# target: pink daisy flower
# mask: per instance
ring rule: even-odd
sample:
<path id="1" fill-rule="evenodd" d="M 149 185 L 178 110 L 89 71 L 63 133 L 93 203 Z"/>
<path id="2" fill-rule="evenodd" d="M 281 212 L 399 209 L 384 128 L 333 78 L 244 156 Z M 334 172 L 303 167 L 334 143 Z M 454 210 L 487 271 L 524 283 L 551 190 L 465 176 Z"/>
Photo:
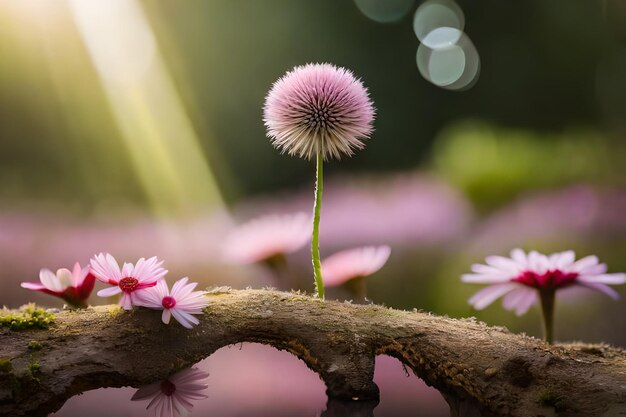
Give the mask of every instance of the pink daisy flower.
<path id="1" fill-rule="evenodd" d="M 95 277 L 90 271 L 89 267 L 82 268 L 77 261 L 72 271 L 65 268 L 58 269 L 56 274 L 45 268 L 40 270 L 40 283 L 25 282 L 21 283 L 21 287 L 59 297 L 63 299 L 69 304 L 75 307 L 82 308 L 87 307 L 87 301 L 94 287 L 95 281 Z"/>
<path id="2" fill-rule="evenodd" d="M 270 262 L 274 259 L 296 251 L 304 246 L 310 240 L 310 217 L 302 212 L 291 215 L 269 215 L 254 219 L 236 228 L 227 236 L 223 251 L 224 257 L 230 261 L 241 264 L 251 264 L 257 262 Z"/>
<path id="3" fill-rule="evenodd" d="M 108 297 L 122 293 L 120 304 L 124 309 L 129 310 L 135 305 L 137 294 L 146 289 L 154 286 L 166 275 L 167 271 L 161 267 L 163 262 L 154 257 L 147 259 L 142 258 L 137 261 L 136 265 L 129 263 L 124 263 L 121 270 L 113 255 L 100 253 L 92 258 L 90 262 L 92 272 L 99 281 L 112 285 L 113 287 L 98 291 L 97 295 L 101 297 Z"/>
<path id="4" fill-rule="evenodd" d="M 362 82 L 356 78 L 351 71 L 329 64 L 308 64 L 296 67 L 274 83 L 265 100 L 264 113 L 264 122 L 267 129 L 267 134 L 274 146 L 291 155 L 297 155 L 303 158 L 310 159 L 321 152 L 325 159 L 333 158 L 340 159 L 341 154 L 351 156 L 355 149 L 362 149 L 364 145 L 363 140 L 369 137 L 373 130 L 374 107 Z"/>
<path id="5" fill-rule="evenodd" d="M 391 250 L 389 246 L 380 246 L 376 247 L 364 247 L 346 250 L 334 254 L 323 260 L 321 266 L 323 279 L 326 286 L 335 287 L 347 283 L 351 284 L 350 289 L 358 298 L 365 299 L 366 295 L 366 287 L 364 278 L 376 272 L 382 268 L 389 258 Z"/>
<path id="6" fill-rule="evenodd" d="M 207 293 L 203 291 L 193 291 L 198 283 L 188 283 L 188 277 L 178 280 L 173 286 L 170 294 L 167 284 L 164 280 L 159 281 L 155 286 L 141 293 L 136 301 L 138 305 L 154 309 L 163 309 L 162 322 L 168 325 L 172 315 L 182 325 L 189 329 L 198 324 L 199 320 L 192 315 L 202 314 L 202 309 L 208 305 L 208 300 L 205 295 Z"/>
<path id="7" fill-rule="evenodd" d="M 151 411 L 151 415 L 158 417 L 173 417 L 179 415 L 187 415 L 192 411 L 194 404 L 192 402 L 208 398 L 202 392 L 209 387 L 205 382 L 209 374 L 196 368 L 190 368 L 177 373 L 162 381 L 147 385 L 138 389 L 131 399 L 133 401 L 150 401 L 146 409 Z"/>
<path id="8" fill-rule="evenodd" d="M 461 277 L 462 281 L 469 283 L 492 284 L 479 291 L 469 299 L 469 303 L 478 310 L 484 309 L 498 298 L 503 297 L 503 307 L 508 310 L 515 310 L 517 315 L 523 315 L 540 298 L 544 317 L 544 329 L 549 342 L 552 337 L 552 322 L 554 297 L 557 290 L 577 286 L 599 291 L 615 299 L 619 297 L 618 293 L 607 285 L 625 284 L 626 274 L 620 273 L 606 274 L 607 266 L 599 261 L 596 256 L 588 256 L 576 261 L 574 251 L 565 251 L 547 256 L 532 250 L 527 255 L 522 249 L 513 249 L 510 257 L 492 256 L 486 257 L 486 265 L 476 264 L 472 266 L 473 274 L 465 274 Z"/>

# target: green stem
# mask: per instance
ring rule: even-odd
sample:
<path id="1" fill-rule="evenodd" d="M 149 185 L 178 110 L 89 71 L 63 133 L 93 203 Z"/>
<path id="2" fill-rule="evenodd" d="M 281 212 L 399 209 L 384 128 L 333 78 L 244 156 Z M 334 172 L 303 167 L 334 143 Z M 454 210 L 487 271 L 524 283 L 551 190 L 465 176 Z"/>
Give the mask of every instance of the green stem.
<path id="1" fill-rule="evenodd" d="M 322 278 L 321 265 L 319 249 L 319 233 L 320 215 L 322 199 L 323 185 L 323 152 L 321 148 L 317 154 L 316 182 L 313 225 L 312 240 L 311 246 L 312 260 L 315 282 L 316 294 L 319 299 L 324 299 L 324 286 Z"/>
<path id="2" fill-rule="evenodd" d="M 554 315 L 555 293 L 555 289 L 550 288 L 539 290 L 539 293 L 541 302 L 543 321 L 543 330 L 544 340 L 549 343 L 553 343 L 554 327 Z"/>

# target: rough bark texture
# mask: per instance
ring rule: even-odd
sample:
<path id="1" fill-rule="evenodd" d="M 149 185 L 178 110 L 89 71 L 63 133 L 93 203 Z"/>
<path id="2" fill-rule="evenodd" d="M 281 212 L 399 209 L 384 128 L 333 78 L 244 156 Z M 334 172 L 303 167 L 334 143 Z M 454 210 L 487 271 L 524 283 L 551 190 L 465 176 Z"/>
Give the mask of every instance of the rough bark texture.
<path id="1" fill-rule="evenodd" d="M 602 345 L 548 345 L 537 339 L 513 334 L 502 328 L 489 327 L 473 320 L 456 320 L 418 312 L 400 311 L 379 306 L 322 301 L 304 295 L 264 290 L 218 290 L 210 293 L 211 302 L 198 326 L 189 331 L 176 324 L 165 326 L 160 322 L 160 312 L 143 309 L 126 312 L 107 306 L 58 313 L 55 324 L 46 330 L 0 331 L 0 416 L 45 415 L 60 408 L 66 399 L 83 391 L 100 387 L 140 386 L 163 378 L 208 356 L 221 347 L 241 342 L 259 342 L 289 351 L 301 359 L 325 381 L 332 408 L 325 415 L 336 415 L 346 402 L 355 401 L 366 409 L 378 400 L 378 387 L 372 382 L 375 356 L 381 354 L 396 357 L 425 381 L 439 390 L 449 402 L 452 416 L 617 416 L 626 414 L 626 350 Z"/>

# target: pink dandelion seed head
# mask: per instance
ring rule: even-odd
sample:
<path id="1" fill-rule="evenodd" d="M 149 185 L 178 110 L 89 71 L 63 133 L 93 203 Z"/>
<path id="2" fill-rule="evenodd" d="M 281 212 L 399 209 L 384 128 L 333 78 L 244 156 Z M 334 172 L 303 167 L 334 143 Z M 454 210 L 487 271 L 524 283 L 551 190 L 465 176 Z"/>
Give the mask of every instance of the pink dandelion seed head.
<path id="1" fill-rule="evenodd" d="M 461 280 L 467 283 L 492 284 L 479 291 L 469 299 L 469 303 L 477 310 L 483 309 L 502 296 L 504 309 L 515 311 L 518 316 L 524 314 L 538 300 L 538 290 L 558 290 L 570 287 L 576 286 L 601 292 L 616 300 L 620 295 L 608 285 L 624 284 L 626 280 L 626 273 L 606 273 L 607 268 L 606 264 L 600 263 L 597 257 L 592 255 L 576 260 L 575 253 L 571 250 L 553 254 L 548 256 L 535 251 L 527 253 L 520 249 L 513 249 L 509 258 L 500 256 L 490 256 L 486 258 L 486 264 L 476 264 L 472 266 L 473 273 L 462 275 Z"/>
<path id="2" fill-rule="evenodd" d="M 61 298 L 74 307 L 87 307 L 86 302 L 90 295 L 94 287 L 95 281 L 95 277 L 91 272 L 89 267 L 81 268 L 80 264 L 76 263 L 71 271 L 65 268 L 58 269 L 56 274 L 46 268 L 40 270 L 40 283 L 23 282 L 20 287 L 41 292 Z"/>
<path id="3" fill-rule="evenodd" d="M 92 258 L 90 262 L 92 272 L 98 280 L 107 284 L 112 285 L 112 287 L 98 291 L 97 295 L 103 297 L 109 297 L 114 295 L 121 294 L 120 304 L 124 309 L 129 310 L 137 303 L 137 296 L 143 291 L 156 285 L 166 275 L 167 271 L 161 267 L 163 261 L 159 261 L 155 256 L 148 259 L 143 258 L 139 259 L 135 265 L 128 263 L 124 263 L 121 269 L 113 256 L 109 254 L 100 253 Z"/>
<path id="4" fill-rule="evenodd" d="M 379 246 L 377 247 L 364 247 L 342 251 L 332 255 L 322 261 L 322 274 L 325 284 L 329 287 L 336 287 L 356 278 L 365 277 L 371 275 L 381 269 L 387 261 L 391 252 L 390 246 Z"/>
<path id="5" fill-rule="evenodd" d="M 264 108 L 264 122 L 267 129 L 267 135 L 275 147 L 288 154 L 310 159 L 320 151 L 325 159 L 335 158 L 339 160 L 342 155 L 352 156 L 355 150 L 364 148 L 363 140 L 369 138 L 373 131 L 374 107 L 362 82 L 349 70 L 329 64 L 308 64 L 296 67 L 275 82 L 266 97 Z"/>
<path id="6" fill-rule="evenodd" d="M 257 262 L 267 261 L 276 256 L 280 256 L 297 251 L 310 241 L 311 221 L 310 216 L 304 213 L 282 215 L 268 215 L 254 219 L 234 229 L 227 237 L 222 250 L 224 258 L 231 262 L 242 264 L 251 264 Z"/>
<path id="7" fill-rule="evenodd" d="M 182 416 L 187 415 L 192 411 L 195 401 L 207 398 L 207 395 L 203 393 L 208 387 L 206 380 L 210 375 L 196 368 L 190 368 L 177 373 L 162 381 L 159 381 L 142 387 L 138 389 L 131 399 L 133 401 L 149 401 L 148 405 L 146 409 L 151 411 L 151 415 L 158 417 L 165 417 Z"/>
<path id="8" fill-rule="evenodd" d="M 195 325 L 199 324 L 199 321 L 194 315 L 202 314 L 202 310 L 209 304 L 205 291 L 194 291 L 197 283 L 188 283 L 188 278 L 186 276 L 175 283 L 170 293 L 167 283 L 163 280 L 157 282 L 155 286 L 139 293 L 136 300 L 137 305 L 155 309 L 163 310 L 162 317 L 162 322 L 168 325 L 172 316 L 183 326 L 190 329 Z"/>

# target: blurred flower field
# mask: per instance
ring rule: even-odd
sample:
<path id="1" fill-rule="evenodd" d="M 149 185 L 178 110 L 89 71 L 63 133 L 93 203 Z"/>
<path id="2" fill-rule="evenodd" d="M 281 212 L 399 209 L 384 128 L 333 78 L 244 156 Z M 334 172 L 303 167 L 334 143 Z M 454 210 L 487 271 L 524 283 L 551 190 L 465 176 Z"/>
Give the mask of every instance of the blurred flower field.
<path id="1" fill-rule="evenodd" d="M 324 160 L 324 190 L 319 236 L 321 271 L 327 278 L 326 299 L 381 304 L 400 309 L 417 309 L 454 317 L 470 317 L 532 336 L 541 337 L 540 303 L 530 298 L 505 303 L 529 312 L 519 317 L 496 301 L 476 310 L 467 302 L 479 288 L 459 279 L 491 255 L 508 256 L 514 248 L 548 254 L 575 250 L 576 260 L 595 254 L 612 274 L 626 271 L 626 123 L 626 9 L 617 1 L 532 2 L 512 5 L 446 0 L 278 0 L 268 3 L 237 0 L 193 1 L 177 4 L 150 0 L 68 1 L 4 0 L 0 5 L 0 305 L 13 309 L 29 302 L 54 308 L 112 303 L 118 300 L 90 295 L 94 280 L 84 268 L 96 254 L 109 253 L 119 260 L 159 257 L 170 276 L 197 282 L 199 291 L 215 285 L 315 292 L 310 253 L 316 154 Z M 626 286 L 614 286 L 615 300 L 584 288 L 562 291 L 555 308 L 555 340 L 597 342 L 626 346 Z M 311 390 L 293 410 L 309 414 L 323 405 L 323 395 L 303 370 L 260 346 L 246 346 L 252 357 L 268 360 L 247 385 L 226 372 L 215 358 L 204 360 L 234 387 L 240 384 L 260 403 L 276 393 L 263 391 L 264 372 L 291 373 Z M 149 306 L 163 310 L 163 322 L 175 308 L 174 291 L 165 285 Z M 411 379 L 428 400 L 420 406 L 436 416 L 442 398 Z M 381 357 L 379 375 L 402 374 L 399 363 Z M 168 408 L 169 400 L 153 389 L 141 396 Z M 236 366 L 232 350 L 217 353 Z M 221 389 L 208 378 L 208 395 Z M 394 415 L 386 401 L 380 415 Z M 196 319 L 190 315 L 182 320 L 189 328 Z M 81 403 L 69 402 L 70 410 L 81 410 Z M 190 313 L 201 313 L 202 302 Z M 247 372 L 243 365 L 232 373 Z"/>

